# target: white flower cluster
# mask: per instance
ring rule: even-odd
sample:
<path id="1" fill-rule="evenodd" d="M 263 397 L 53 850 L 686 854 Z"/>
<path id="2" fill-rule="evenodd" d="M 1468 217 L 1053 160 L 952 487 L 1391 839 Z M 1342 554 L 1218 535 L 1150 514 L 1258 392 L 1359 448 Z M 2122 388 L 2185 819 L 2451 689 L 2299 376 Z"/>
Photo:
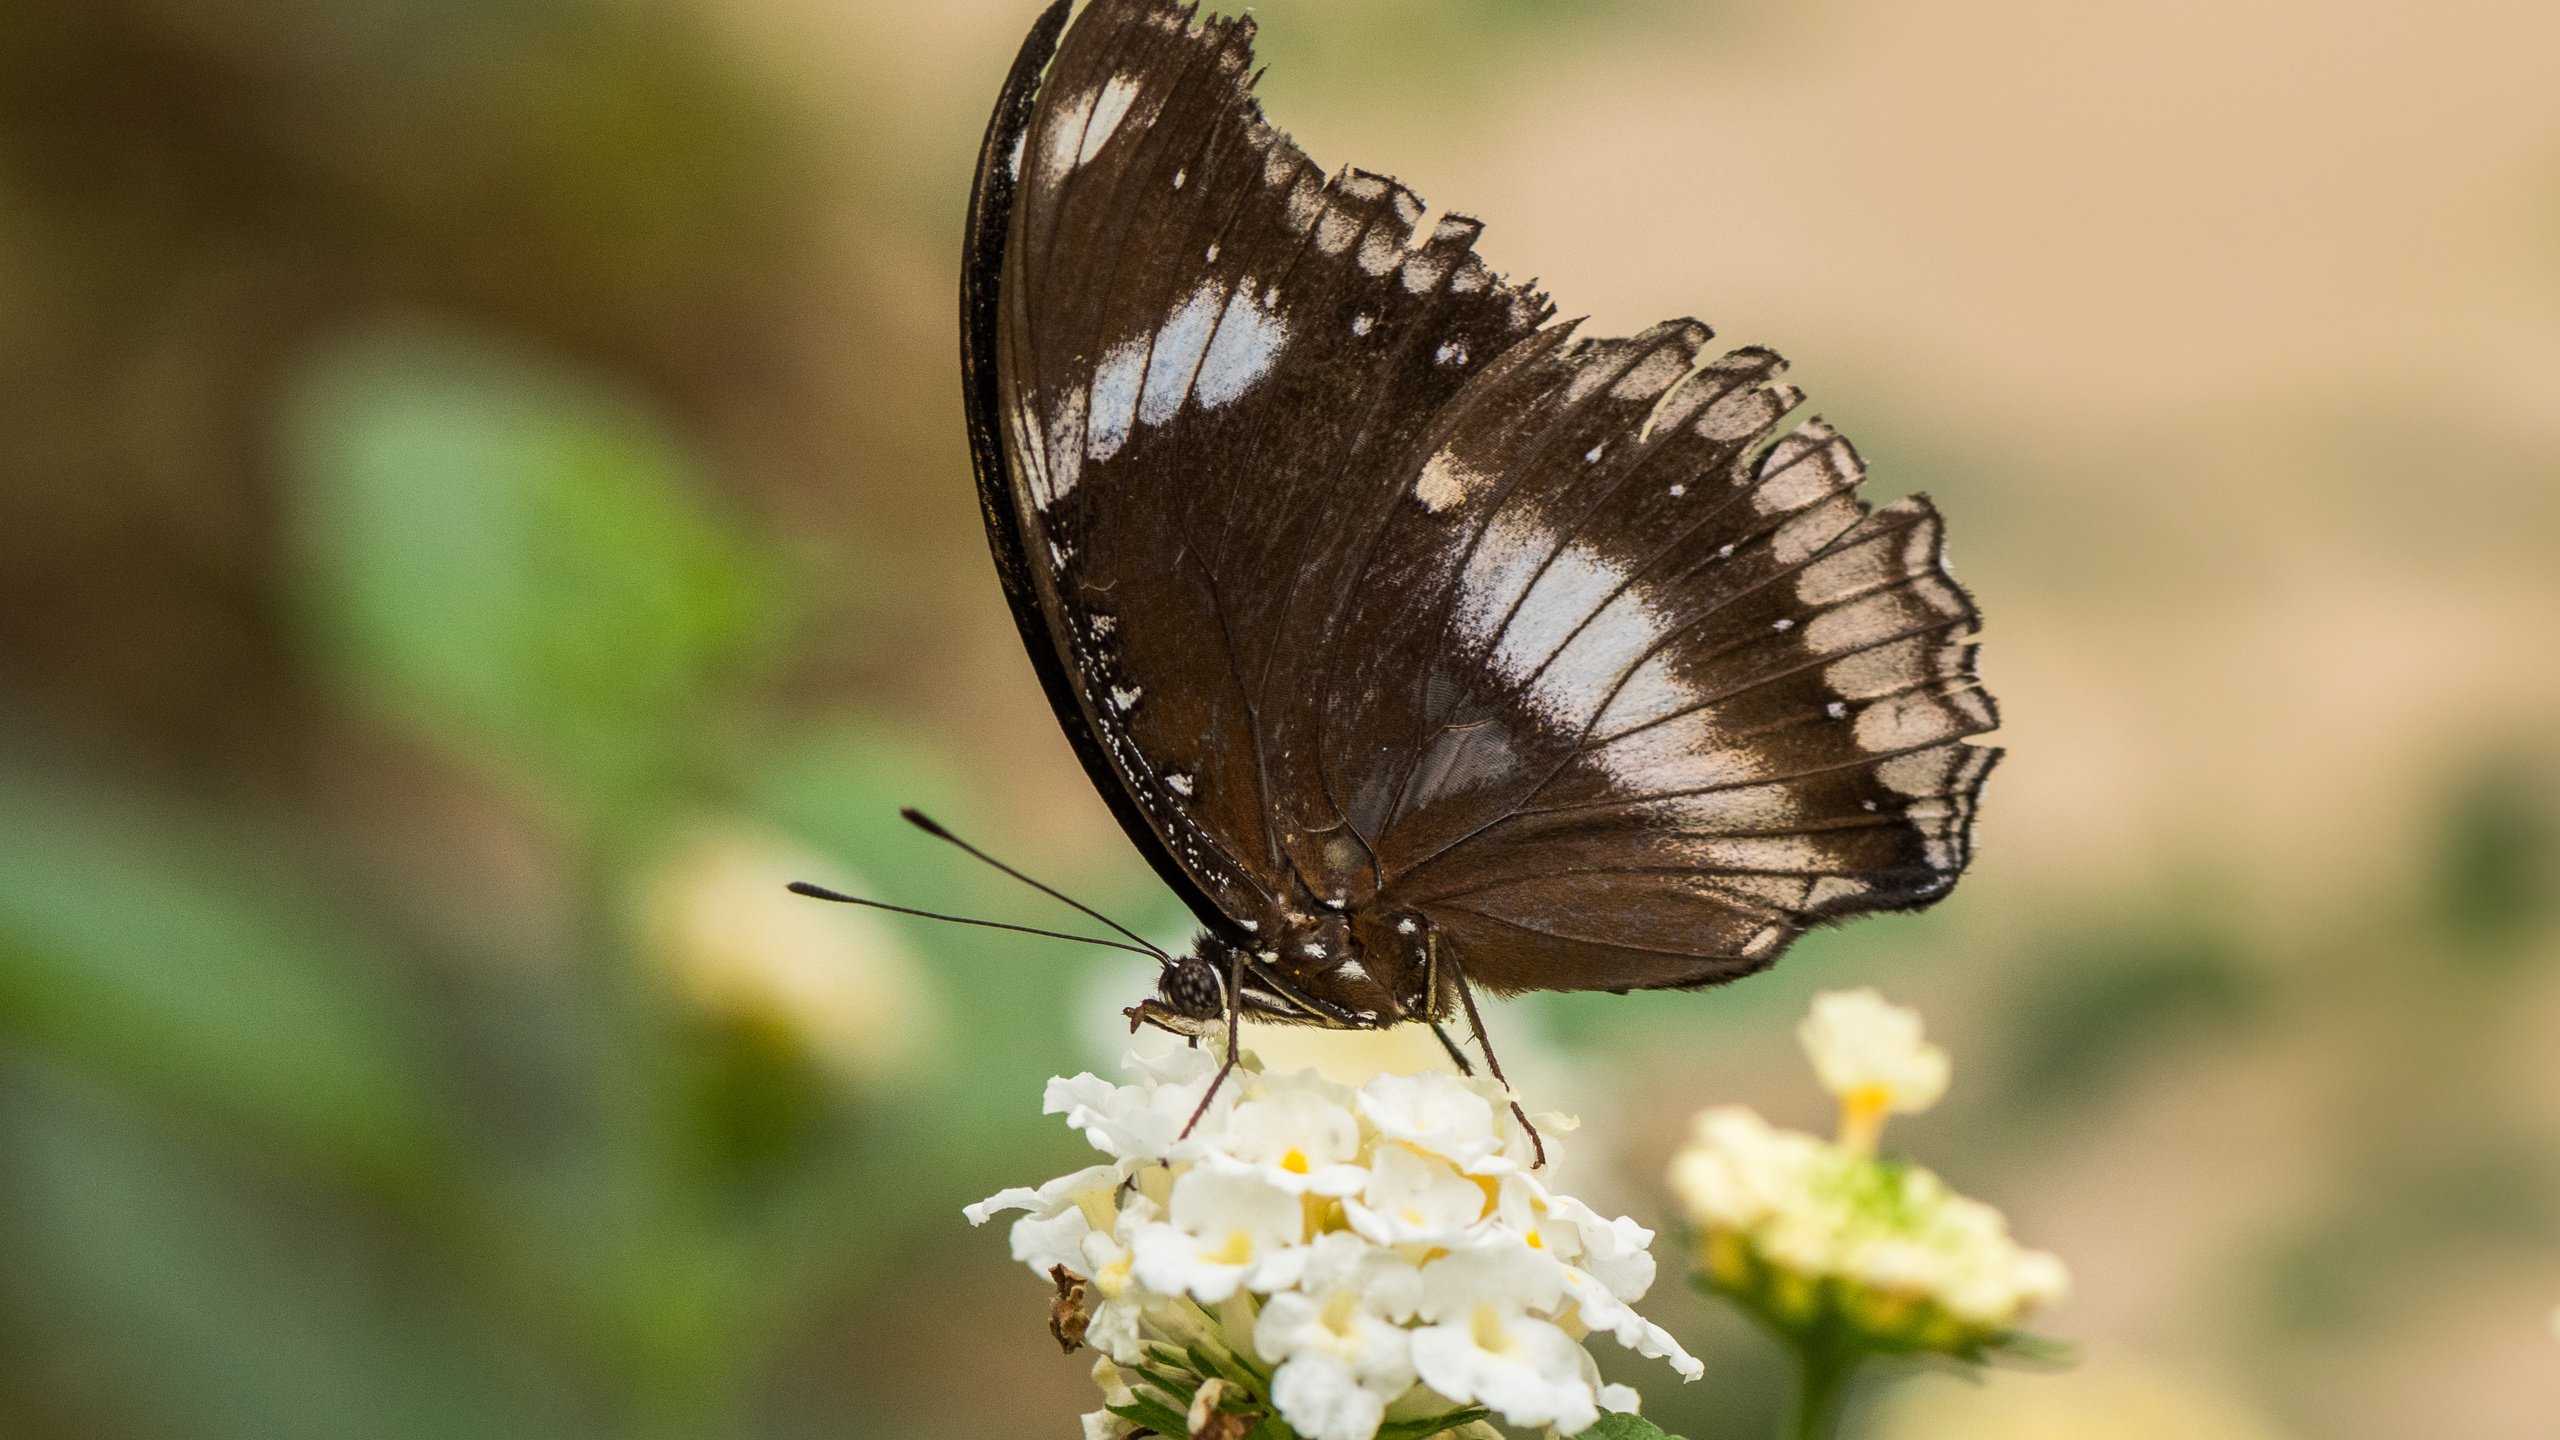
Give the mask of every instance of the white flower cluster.
<path id="1" fill-rule="evenodd" d="M 1866 991 L 1822 996 L 1801 1034 L 1825 1081 L 1843 1100 L 1843 1138 L 1837 1144 L 1773 1127 L 1749 1109 L 1720 1106 L 1696 1117 L 1691 1141 L 1673 1160 L 1669 1181 L 1697 1231 L 1707 1282 L 1785 1328 L 1845 1323 L 1868 1348 L 1968 1353 L 2007 1338 L 2028 1312 L 2063 1295 L 2068 1275 L 2057 1257 L 2016 1245 L 1999 1210 L 1955 1193 L 1928 1170 L 1875 1156 L 1873 1127 L 1887 1110 L 1925 1109 L 1946 1087 L 1946 1057 L 1921 1043 L 1919 1019 Z"/>
<path id="2" fill-rule="evenodd" d="M 1485 1409 L 1511 1423 L 1580 1432 L 1607 1410 L 1635 1410 L 1633 1391 L 1601 1382 L 1581 1339 L 1596 1329 L 1695 1378 L 1703 1367 L 1630 1306 L 1653 1282 L 1652 1233 L 1627 1218 L 1605 1218 L 1530 1173 L 1531 1147 L 1498 1087 L 1443 1072 L 1375 1077 L 1355 1090 L 1304 1072 L 1263 1074 L 1248 1055 L 1187 1138 L 1180 1137 L 1217 1065 L 1207 1048 L 1127 1061 L 1136 1081 L 1118 1086 L 1091 1074 L 1052 1081 L 1046 1101 L 1109 1159 L 1039 1187 L 1007 1190 L 966 1211 L 973 1224 L 1013 1210 L 1012 1254 L 1044 1277 L 1058 1267 L 1086 1279 L 1091 1304 L 1082 1337 L 1121 1368 L 1212 1367 L 1306 1440 L 1371 1440 L 1382 1425 Z M 1115 1420 L 1088 1416 L 1088 1430 L 1107 1433 Z"/>

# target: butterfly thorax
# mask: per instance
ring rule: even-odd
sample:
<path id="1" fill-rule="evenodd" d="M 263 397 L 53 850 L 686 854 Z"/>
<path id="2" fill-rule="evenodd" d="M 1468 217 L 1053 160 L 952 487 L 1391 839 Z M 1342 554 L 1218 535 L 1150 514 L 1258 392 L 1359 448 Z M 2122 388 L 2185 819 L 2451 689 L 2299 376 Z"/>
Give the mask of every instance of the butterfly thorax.
<path id="1" fill-rule="evenodd" d="M 1247 933 L 1253 943 L 1240 945 L 1206 930 L 1196 937 L 1189 952 L 1165 964 L 1157 996 L 1128 1011 L 1132 1023 L 1150 1023 L 1185 1034 L 1205 1034 L 1224 1023 L 1229 985 L 1237 986 L 1241 1013 L 1261 1022 L 1310 1024 L 1336 1028 L 1374 1028 L 1438 1016 L 1447 1009 L 1446 987 L 1432 972 L 1425 929 L 1411 916 L 1395 920 L 1367 913 L 1297 913 L 1276 908 L 1253 921 Z"/>

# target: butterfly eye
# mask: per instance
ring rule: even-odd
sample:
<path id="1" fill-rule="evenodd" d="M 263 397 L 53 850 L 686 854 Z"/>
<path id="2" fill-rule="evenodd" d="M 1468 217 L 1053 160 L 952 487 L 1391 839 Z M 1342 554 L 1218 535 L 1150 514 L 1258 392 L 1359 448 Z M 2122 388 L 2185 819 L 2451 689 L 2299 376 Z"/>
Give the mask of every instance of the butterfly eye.
<path id="1" fill-rule="evenodd" d="M 1160 994 L 1167 1007 L 1183 1015 L 1202 1018 L 1220 1017 L 1225 1011 L 1224 987 L 1216 968 L 1203 958 L 1193 954 L 1175 961 L 1164 970 L 1160 980 Z"/>

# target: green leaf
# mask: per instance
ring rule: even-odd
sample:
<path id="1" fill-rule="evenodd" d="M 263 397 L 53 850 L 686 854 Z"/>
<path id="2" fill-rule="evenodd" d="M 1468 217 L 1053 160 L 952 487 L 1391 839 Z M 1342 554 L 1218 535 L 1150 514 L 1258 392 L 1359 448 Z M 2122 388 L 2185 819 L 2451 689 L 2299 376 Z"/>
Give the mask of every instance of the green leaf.
<path id="1" fill-rule="evenodd" d="M 1201 1382 L 1182 1377 L 1172 1372 L 1141 1365 L 1124 1367 L 1143 1379 L 1157 1390 L 1187 1405 Z"/>
<path id="2" fill-rule="evenodd" d="M 1139 1394 L 1129 1404 L 1105 1406 L 1110 1412 L 1166 1437 L 1182 1437 L 1188 1435 L 1188 1417 L 1160 1402 Z"/>
<path id="3" fill-rule="evenodd" d="M 1680 1440 L 1636 1414 L 1619 1412 L 1603 1412 L 1599 1421 L 1579 1433 L 1577 1440 Z"/>
<path id="4" fill-rule="evenodd" d="M 1491 1413 L 1483 1407 L 1471 1407 L 1439 1416 L 1385 1422 L 1379 1427 L 1377 1440 L 1426 1440 L 1430 1437 L 1451 1431 L 1487 1417 Z"/>
<path id="5" fill-rule="evenodd" d="M 595 385 L 483 342 L 398 331 L 322 351 L 298 385 L 287 434 L 302 493 L 301 532 L 310 616 L 352 683 L 380 705 L 447 742 L 601 807 L 645 793 L 686 757 L 713 685 L 741 665 L 774 611 L 763 561 L 706 507 L 696 464 L 640 407 Z"/>
<path id="6" fill-rule="evenodd" d="M 1195 1344 L 1188 1347 L 1188 1357 L 1198 1373 L 1217 1376 L 1227 1381 L 1231 1386 L 1258 1393 L 1266 1387 L 1266 1377 L 1256 1372 L 1239 1356 L 1229 1353 L 1213 1353 L 1203 1346 Z"/>
<path id="7" fill-rule="evenodd" d="M 421 1184 L 443 1156 L 440 1110 L 414 1033 L 363 942 L 328 922 L 328 905 L 285 878 L 257 871 L 238 836 L 194 832 L 173 817 L 128 808 L 109 795 L 0 776 L 0 949 L 0 1037 L 184 1115 L 238 1128 L 372 1180 L 401 1176 Z"/>

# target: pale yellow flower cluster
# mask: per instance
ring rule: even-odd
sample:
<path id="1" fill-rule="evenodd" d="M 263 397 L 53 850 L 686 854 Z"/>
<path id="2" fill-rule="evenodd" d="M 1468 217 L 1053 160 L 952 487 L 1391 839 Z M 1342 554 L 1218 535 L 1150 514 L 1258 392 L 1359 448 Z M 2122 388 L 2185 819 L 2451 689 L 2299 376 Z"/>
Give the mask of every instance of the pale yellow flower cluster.
<path id="1" fill-rule="evenodd" d="M 1849 1336 L 1863 1349 L 1970 1354 L 2011 1337 L 2027 1314 L 2064 1294 L 2068 1275 L 2057 1257 L 2016 1245 L 1999 1210 L 1956 1193 L 1926 1169 L 1878 1157 L 1874 1150 L 1885 1114 L 1923 1110 L 1943 1095 L 1949 1075 L 1945 1052 L 1924 1043 L 1917 1014 L 1888 1005 L 1871 990 L 1820 996 L 1800 1034 L 1824 1083 L 1843 1101 L 1842 1136 L 1836 1143 L 1774 1127 L 1746 1108 L 1722 1107 L 1702 1112 L 1670 1169 L 1670 1183 L 1696 1233 L 1700 1270 L 1707 1283 L 1785 1329 Z"/>

